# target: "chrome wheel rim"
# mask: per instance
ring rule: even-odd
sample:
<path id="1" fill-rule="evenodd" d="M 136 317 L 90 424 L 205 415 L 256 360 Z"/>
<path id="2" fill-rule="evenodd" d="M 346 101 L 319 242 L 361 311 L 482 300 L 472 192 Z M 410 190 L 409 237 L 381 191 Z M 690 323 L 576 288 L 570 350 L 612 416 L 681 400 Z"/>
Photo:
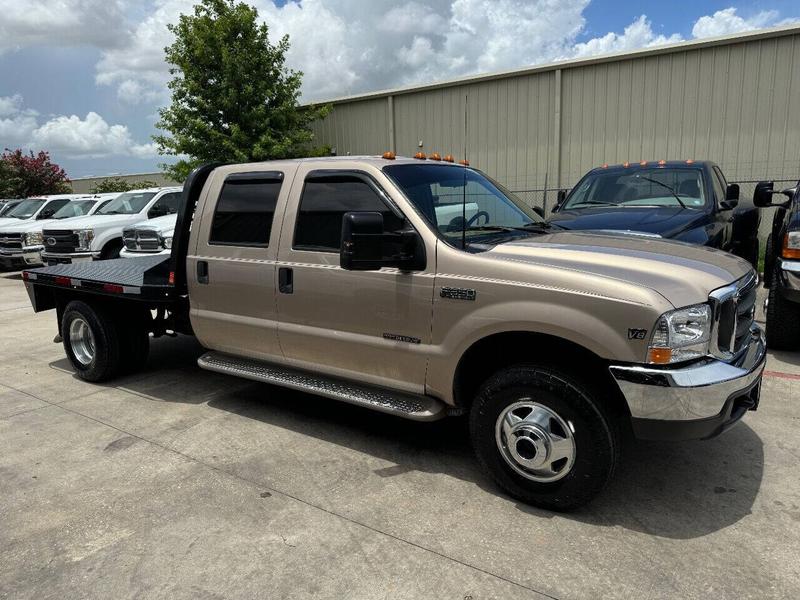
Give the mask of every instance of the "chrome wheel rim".
<path id="1" fill-rule="evenodd" d="M 87 322 L 81 318 L 76 318 L 70 323 L 69 330 L 69 334 L 70 346 L 75 357 L 82 365 L 89 365 L 95 357 L 95 342 L 93 334 Z"/>
<path id="2" fill-rule="evenodd" d="M 504 459 L 513 470 L 527 479 L 543 483 L 556 481 L 567 475 L 574 464 L 576 453 L 574 434 L 574 427 L 550 408 L 528 399 L 524 399 L 508 406 L 500 414 L 496 423 L 496 444 Z"/>

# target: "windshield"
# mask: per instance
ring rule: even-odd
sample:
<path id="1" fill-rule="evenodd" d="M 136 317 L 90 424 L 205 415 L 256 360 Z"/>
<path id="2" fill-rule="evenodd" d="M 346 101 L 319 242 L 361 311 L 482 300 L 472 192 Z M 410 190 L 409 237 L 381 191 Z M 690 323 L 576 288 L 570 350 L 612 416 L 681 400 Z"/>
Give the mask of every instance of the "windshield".
<path id="1" fill-rule="evenodd" d="M 472 169 L 457 166 L 422 164 L 416 164 L 385 166 L 383 171 L 398 185 L 409 200 L 431 224 L 443 238 L 455 246 L 460 246 L 463 234 L 467 242 L 481 236 L 519 230 L 529 227 L 545 226 L 543 220 L 530 208 L 508 191 L 479 172 Z"/>
<path id="2" fill-rule="evenodd" d="M 590 173 L 579 183 L 564 203 L 562 210 L 593 208 L 604 205 L 623 207 L 662 207 L 667 206 L 695 208 L 703 207 L 706 203 L 702 172 L 698 169 L 664 168 L 636 169 L 624 172 L 616 171 Z"/>
<path id="3" fill-rule="evenodd" d="M 156 192 L 127 192 L 110 201 L 104 206 L 98 210 L 95 214 L 102 215 L 125 214 L 135 214 L 141 212 Z"/>
<path id="4" fill-rule="evenodd" d="M 61 219 L 87 215 L 96 202 L 96 200 L 92 199 L 91 200 L 71 201 L 54 213 L 51 218 L 56 219 Z"/>
<path id="5" fill-rule="evenodd" d="M 43 199 L 28 199 L 21 202 L 15 207 L 8 211 L 4 216 L 5 217 L 22 219 L 26 219 L 32 217 L 46 201 Z"/>

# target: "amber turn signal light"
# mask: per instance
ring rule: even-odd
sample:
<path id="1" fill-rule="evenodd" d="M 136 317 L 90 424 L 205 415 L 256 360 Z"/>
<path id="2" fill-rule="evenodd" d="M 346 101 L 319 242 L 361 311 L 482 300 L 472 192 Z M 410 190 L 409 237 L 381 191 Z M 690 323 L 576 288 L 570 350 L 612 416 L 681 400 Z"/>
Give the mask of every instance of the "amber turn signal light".
<path id="1" fill-rule="evenodd" d="M 382 158 L 388 160 L 394 160 L 396 157 L 395 153 L 391 151 L 387 151 L 383 153 Z"/>
<path id="2" fill-rule="evenodd" d="M 790 246 L 790 233 L 786 233 L 783 239 L 782 250 L 781 254 L 783 258 L 796 259 L 800 259 L 800 248 Z"/>
<path id="3" fill-rule="evenodd" d="M 655 364 L 665 364 L 669 363 L 672 357 L 672 348 L 667 348 L 655 347 L 649 349 L 648 354 L 648 362 Z"/>

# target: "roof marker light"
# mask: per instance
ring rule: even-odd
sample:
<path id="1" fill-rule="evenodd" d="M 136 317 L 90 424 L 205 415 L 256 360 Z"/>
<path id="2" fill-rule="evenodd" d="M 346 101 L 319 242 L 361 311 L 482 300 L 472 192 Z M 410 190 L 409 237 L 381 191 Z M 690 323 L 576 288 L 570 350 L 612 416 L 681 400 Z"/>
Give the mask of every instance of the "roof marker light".
<path id="1" fill-rule="evenodd" d="M 426 157 L 425 153 L 421 152 L 417 152 L 414 156 L 415 159 L 424 160 L 426 159 Z"/>
<path id="2" fill-rule="evenodd" d="M 431 160 L 438 161 L 442 160 L 440 154 L 436 152 L 435 152 L 431 154 L 430 159 Z"/>
<path id="3" fill-rule="evenodd" d="M 659 160 L 658 163 L 659 166 L 663 166 L 666 165 L 666 160 L 662 159 L 663 160 Z"/>
<path id="4" fill-rule="evenodd" d="M 605 163 L 601 166 L 602 167 L 600 168 L 607 169 L 609 165 L 606 163 Z"/>
<path id="5" fill-rule="evenodd" d="M 629 162 L 625 162 L 621 165 L 625 168 L 629 167 L 630 165 L 630 163 Z"/>
<path id="6" fill-rule="evenodd" d="M 643 161 L 645 160 L 639 162 L 639 165 L 643 167 L 647 165 L 647 161 Z"/>
<path id="7" fill-rule="evenodd" d="M 452 155 L 450 154 L 448 154 L 443 157 L 442 161 L 453 163 L 454 161 L 454 159 Z"/>
<path id="8" fill-rule="evenodd" d="M 694 160 L 692 159 L 687 159 L 686 162 L 686 164 L 693 164 L 694 162 Z"/>
<path id="9" fill-rule="evenodd" d="M 468 160 L 464 159 L 460 161 L 459 160 L 459 164 L 463 166 L 467 166 L 467 168 L 470 164 Z"/>
<path id="10" fill-rule="evenodd" d="M 395 153 L 391 151 L 387 151 L 382 154 L 382 158 L 386 160 L 394 160 L 396 157 Z"/>

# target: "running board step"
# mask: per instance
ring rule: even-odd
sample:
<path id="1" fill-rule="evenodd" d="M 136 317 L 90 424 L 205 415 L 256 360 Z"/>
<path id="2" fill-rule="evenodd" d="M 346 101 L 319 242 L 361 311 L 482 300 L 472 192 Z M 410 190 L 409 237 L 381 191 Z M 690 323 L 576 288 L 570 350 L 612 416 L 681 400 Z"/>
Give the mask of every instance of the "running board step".
<path id="1" fill-rule="evenodd" d="M 386 413 L 417 421 L 431 421 L 440 419 L 448 415 L 448 408 L 443 402 L 429 397 L 395 392 L 387 389 L 356 384 L 344 380 L 332 378 L 246 358 L 242 358 L 217 352 L 209 352 L 198 358 L 198 365 L 203 369 L 293 389 L 319 395 Z"/>

